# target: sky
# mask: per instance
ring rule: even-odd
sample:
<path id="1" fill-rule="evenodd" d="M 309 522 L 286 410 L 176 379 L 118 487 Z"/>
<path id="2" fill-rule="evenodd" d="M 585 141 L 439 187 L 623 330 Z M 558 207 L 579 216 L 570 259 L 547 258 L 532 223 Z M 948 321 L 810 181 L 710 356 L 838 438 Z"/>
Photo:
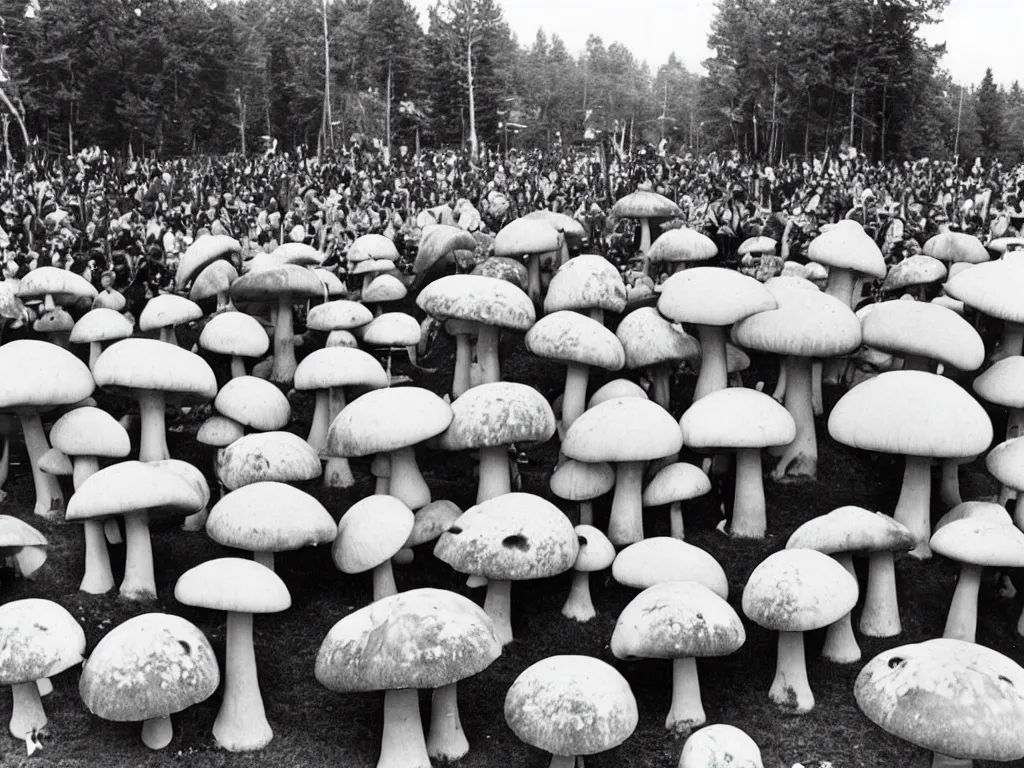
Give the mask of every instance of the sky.
<path id="1" fill-rule="evenodd" d="M 700 62 L 712 54 L 706 47 L 707 36 L 715 8 L 714 0 L 630 0 L 625 5 L 616 0 L 500 0 L 507 21 L 521 44 L 531 44 L 540 26 L 550 35 L 557 32 L 573 54 L 580 53 L 589 34 L 599 35 L 607 45 L 615 41 L 623 42 L 638 58 L 646 59 L 654 71 L 673 52 L 692 71 L 703 72 Z M 941 23 L 925 30 L 923 35 L 931 43 L 947 42 L 947 53 L 941 63 L 958 83 L 973 84 L 979 83 L 987 66 L 991 66 L 997 82 L 1008 86 L 1015 79 L 1024 83 L 1024 56 L 1011 36 L 999 36 L 999 30 L 1019 30 L 1024 28 L 1024 0 L 951 0 Z M 426 20 L 426 10 L 435 0 L 411 0 Z"/>

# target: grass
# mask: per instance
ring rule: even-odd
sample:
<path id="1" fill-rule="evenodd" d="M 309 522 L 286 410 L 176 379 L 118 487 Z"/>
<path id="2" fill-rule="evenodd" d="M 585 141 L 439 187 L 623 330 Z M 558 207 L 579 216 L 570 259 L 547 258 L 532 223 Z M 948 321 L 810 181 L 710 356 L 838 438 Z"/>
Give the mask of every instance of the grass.
<path id="1" fill-rule="evenodd" d="M 260 682 L 275 738 L 263 752 L 233 755 L 215 747 L 210 731 L 219 705 L 219 694 L 173 718 L 176 734 L 167 750 L 152 753 L 139 742 L 140 724 L 106 722 L 87 713 L 78 697 L 76 669 L 54 678 L 54 693 L 43 700 L 51 722 L 42 750 L 27 758 L 22 741 L 0 737 L 0 766 L 301 766 L 324 765 L 365 768 L 376 765 L 382 721 L 382 694 L 339 695 L 322 688 L 313 677 L 315 654 L 333 623 L 371 600 L 370 576 L 347 577 L 334 569 L 327 546 L 277 556 L 277 569 L 294 596 L 290 611 L 255 618 L 255 640 Z M 614 664 L 630 682 L 639 704 L 639 727 L 621 747 L 585 760 L 588 768 L 676 765 L 683 744 L 663 728 L 669 704 L 670 664 L 666 661 L 623 663 L 612 658 L 608 645 L 617 614 L 636 593 L 616 584 L 605 571 L 591 581 L 598 618 L 581 626 L 558 613 L 570 587 L 568 575 L 513 586 L 513 624 L 517 639 L 488 670 L 460 684 L 461 712 L 472 752 L 458 764 L 470 768 L 546 767 L 548 756 L 518 741 L 504 723 L 503 696 L 515 677 L 530 664 L 553 654 L 589 654 Z M 733 656 L 698 661 L 708 719 L 740 726 L 760 744 L 766 768 L 789 768 L 796 762 L 815 768 L 827 761 L 837 768 L 923 767 L 930 764 L 930 755 L 882 732 L 859 713 L 851 693 L 860 664 L 839 667 L 819 658 L 825 631 L 807 634 L 808 670 L 817 705 L 809 715 L 781 716 L 766 696 L 774 671 L 775 635 L 747 622 L 748 643 Z M 153 539 L 159 600 L 149 605 L 126 604 L 112 595 L 92 597 L 76 590 L 83 565 L 80 527 L 50 524 L 31 518 L 32 481 L 24 466 L 6 487 L 10 494 L 3 510 L 35 523 L 51 541 L 50 556 L 37 581 L 4 582 L 0 599 L 5 601 L 33 596 L 49 598 L 65 606 L 83 625 L 91 650 L 108 629 L 141 612 L 162 611 L 180 614 L 204 630 L 223 665 L 224 615 L 181 605 L 172 598 L 175 579 L 187 569 L 210 558 L 235 554 L 199 534 L 185 534 L 171 520 L 155 524 Z M 707 498 L 685 510 L 688 541 L 709 551 L 722 563 L 730 579 L 730 601 L 737 609 L 745 580 L 758 562 L 783 546 L 791 532 L 805 520 L 841 505 L 855 504 L 892 513 L 901 480 L 901 464 L 833 445 L 819 419 L 821 450 L 818 483 L 799 485 L 766 484 L 770 535 L 763 541 L 732 541 L 716 531 L 718 500 Z M 957 574 L 956 566 L 939 558 L 927 563 L 899 558 L 897 576 L 904 632 L 898 639 L 860 639 L 865 661 L 888 647 L 940 636 Z M 978 641 L 1024 662 L 1024 640 L 1013 632 L 1021 602 L 1000 598 L 990 578 L 982 589 Z M 450 498 L 464 508 L 476 497 L 471 459 L 422 450 L 419 460 L 436 498 Z M 465 579 L 431 558 L 429 545 L 418 550 L 413 564 L 395 567 L 399 590 L 434 585 L 482 599 L 482 591 L 465 589 Z M 526 356 L 515 339 L 504 345 L 505 378 L 530 383 L 551 399 L 561 392 L 563 369 Z M 558 452 L 554 442 L 529 451 L 521 467 L 522 489 L 551 499 L 547 481 Z M 368 461 L 354 461 L 358 485 L 349 491 L 325 491 L 316 482 L 305 485 L 338 518 L 351 503 L 372 491 Z M 419 363 L 437 372 L 408 371 L 419 384 L 441 392 L 447 387 L 452 349 L 444 341 Z M 964 498 L 974 498 L 994 491 L 981 463 L 962 468 Z M 210 459 L 189 437 L 186 432 L 172 434 L 172 452 L 209 472 Z M 292 430 L 302 433 L 312 409 L 311 397 L 296 397 Z M 651 510 L 646 517 L 647 535 L 667 535 L 667 510 Z M 688 402 L 692 381 L 676 381 L 677 403 Z M 123 547 L 114 547 L 115 574 L 123 565 Z M 607 501 L 595 509 L 599 526 L 607 519 Z M 429 692 L 422 692 L 422 713 L 429 714 Z M 0 717 L 9 717 L 9 704 L 0 702 Z"/>

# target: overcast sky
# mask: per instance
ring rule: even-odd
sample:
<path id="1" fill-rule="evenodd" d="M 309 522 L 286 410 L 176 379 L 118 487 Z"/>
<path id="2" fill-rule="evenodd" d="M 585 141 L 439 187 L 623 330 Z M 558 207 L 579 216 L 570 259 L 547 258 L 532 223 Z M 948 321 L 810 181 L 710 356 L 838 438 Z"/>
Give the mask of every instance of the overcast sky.
<path id="1" fill-rule="evenodd" d="M 581 50 L 589 33 L 602 37 L 606 45 L 617 40 L 625 44 L 637 57 L 646 59 L 654 71 L 674 51 L 690 70 L 701 71 L 700 62 L 711 55 L 706 46 L 707 36 L 714 10 L 714 0 L 630 0 L 626 4 L 614 0 L 500 0 L 505 17 L 521 44 L 531 44 L 540 26 L 549 34 L 558 33 L 574 54 Z M 1024 0 L 951 0 L 942 23 L 926 30 L 925 35 L 930 42 L 947 42 L 947 53 L 943 63 L 956 82 L 979 83 L 987 66 L 992 66 L 997 82 L 1007 85 L 1016 79 L 1024 83 L 1024 57 L 1013 37 L 1024 27 Z M 435 0 L 411 0 L 415 6 L 424 12 Z"/>

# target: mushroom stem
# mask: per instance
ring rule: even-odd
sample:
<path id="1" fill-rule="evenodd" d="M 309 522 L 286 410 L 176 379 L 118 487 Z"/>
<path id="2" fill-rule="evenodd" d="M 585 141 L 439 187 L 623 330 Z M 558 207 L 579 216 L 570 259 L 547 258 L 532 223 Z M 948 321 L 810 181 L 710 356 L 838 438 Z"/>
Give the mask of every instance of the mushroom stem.
<path id="1" fill-rule="evenodd" d="M 390 452 L 391 472 L 389 493 L 403 502 L 412 510 L 417 510 L 431 502 L 431 492 L 418 467 L 415 454 L 414 447 L 411 446 Z"/>
<path id="2" fill-rule="evenodd" d="M 670 517 L 670 537 L 682 540 L 685 540 L 684 529 L 684 524 L 681 506 L 681 502 L 677 501 L 671 504 L 669 513 Z"/>
<path id="3" fill-rule="evenodd" d="M 427 737 L 427 752 L 430 757 L 444 761 L 454 761 L 466 755 L 469 751 L 469 745 L 462 726 L 458 707 L 457 690 L 457 682 L 435 689 L 432 695 L 430 728 Z"/>
<path id="4" fill-rule="evenodd" d="M 275 557 L 273 551 L 254 551 L 254 561 L 259 564 L 267 568 L 271 571 L 275 571 Z"/>
<path id="5" fill-rule="evenodd" d="M 41 678 L 36 681 L 36 685 L 41 697 L 47 696 L 53 692 L 53 688 L 52 683 L 49 678 Z"/>
<path id="6" fill-rule="evenodd" d="M 814 706 L 814 697 L 809 685 L 806 668 L 803 632 L 780 631 L 779 636 L 776 673 L 770 691 L 770 699 L 786 711 L 795 714 L 810 712 Z"/>
<path id="7" fill-rule="evenodd" d="M 763 539 L 766 533 L 766 505 L 763 487 L 761 453 L 757 448 L 737 449 L 736 456 L 736 471 L 734 501 L 730 531 L 731 536 L 738 538 Z"/>
<path id="8" fill-rule="evenodd" d="M 397 594 L 397 588 L 394 577 L 392 564 L 389 558 L 372 570 L 372 576 L 373 580 L 372 593 L 374 602 L 386 597 L 392 596 Z"/>
<path id="9" fill-rule="evenodd" d="M 698 337 L 700 341 L 702 354 L 701 363 L 693 399 L 695 401 L 713 392 L 726 388 L 728 383 L 728 375 L 726 351 L 726 343 L 727 327 L 703 325 L 698 325 Z"/>
<path id="10" fill-rule="evenodd" d="M 38 412 L 32 409 L 18 410 L 25 444 L 30 461 L 36 493 L 35 514 L 48 520 L 62 520 L 64 510 L 64 501 L 57 476 L 42 472 L 39 468 L 39 460 L 50 448 L 42 426 L 41 419 Z"/>
<path id="11" fill-rule="evenodd" d="M 593 506 L 591 500 L 584 500 L 579 502 L 579 524 L 584 525 L 593 525 Z"/>
<path id="12" fill-rule="evenodd" d="M 273 732 L 266 718 L 263 702 L 259 687 L 253 642 L 253 614 L 229 611 L 227 615 L 227 627 L 224 684 L 222 703 L 213 727 L 213 734 L 217 743 L 226 750 L 234 752 L 259 750 L 269 744 L 273 737 Z"/>
<path id="13" fill-rule="evenodd" d="M 970 759 L 957 758 L 934 753 L 931 768 L 973 768 L 974 762 Z"/>
<path id="14" fill-rule="evenodd" d="M 527 264 L 528 280 L 527 293 L 535 306 L 540 306 L 542 302 L 542 289 L 541 285 L 540 254 L 529 254 L 527 257 Z"/>
<path id="15" fill-rule="evenodd" d="M 959 479 L 959 461 L 953 457 L 942 460 L 941 465 L 940 499 L 945 506 L 949 508 L 955 507 L 962 503 Z"/>
<path id="16" fill-rule="evenodd" d="M 868 582 L 859 625 L 861 633 L 870 637 L 893 637 L 899 635 L 902 630 L 898 607 L 893 554 L 888 551 L 872 552 L 869 556 Z"/>
<path id="17" fill-rule="evenodd" d="M 103 594 L 110 591 L 115 584 L 103 529 L 103 523 L 98 520 L 85 520 L 84 524 L 85 552 L 85 570 L 79 589 L 89 594 Z"/>
<path id="18" fill-rule="evenodd" d="M 482 503 L 491 499 L 511 492 L 511 480 L 507 446 L 483 447 L 479 449 L 479 473 L 477 503 Z"/>
<path id="19" fill-rule="evenodd" d="M 943 637 L 973 643 L 976 639 L 977 613 L 979 590 L 983 566 L 963 563 L 952 599 L 944 630 Z"/>
<path id="20" fill-rule="evenodd" d="M 336 488 L 348 488 L 355 484 L 355 480 L 348 459 L 344 457 L 328 457 L 325 462 L 323 487 Z M 324 444 L 326 447 L 326 434 L 334 420 L 346 406 L 346 401 L 343 387 L 332 387 L 328 391 L 326 428 L 324 432 Z M 319 406 L 319 394 L 317 408 Z"/>
<path id="21" fill-rule="evenodd" d="M 823 415 L 824 411 L 822 385 L 824 362 L 818 358 L 812 361 L 812 374 L 811 378 L 812 384 L 811 396 L 812 404 L 812 411 L 815 416 Z"/>
<path id="22" fill-rule="evenodd" d="M 549 764 L 549 768 L 576 768 L 577 765 L 576 756 L 554 755 L 553 753 L 551 761 Z"/>
<path id="23" fill-rule="evenodd" d="M 670 409 L 671 394 L 670 389 L 670 368 L 666 365 L 658 365 L 651 368 L 652 380 L 651 397 L 653 401 L 659 405 L 667 411 Z"/>
<path id="24" fill-rule="evenodd" d="M 217 303 L 214 315 L 232 307 L 232 303 L 228 292 L 221 292 L 217 294 Z"/>
<path id="25" fill-rule="evenodd" d="M 456 356 L 454 366 L 452 389 L 452 398 L 456 399 L 462 395 L 471 388 L 470 371 L 472 360 L 472 337 L 467 334 L 458 334 L 455 336 L 456 342 Z"/>
<path id="26" fill-rule="evenodd" d="M 120 589 L 121 596 L 127 600 L 156 600 L 156 591 L 152 549 L 148 521 L 148 514 L 144 509 L 124 516 L 125 526 L 125 541 L 126 551 L 124 576 Z"/>
<path id="27" fill-rule="evenodd" d="M 96 362 L 103 350 L 102 343 L 98 341 L 90 342 L 89 361 L 88 366 L 91 372 L 93 371 Z"/>
<path id="28" fill-rule="evenodd" d="M 563 616 L 584 623 L 596 617 L 596 612 L 591 598 L 589 573 L 584 571 L 574 571 L 568 597 L 561 611 Z"/>
<path id="29" fill-rule="evenodd" d="M 644 255 L 644 274 L 648 274 L 648 265 L 647 254 L 651 246 L 651 233 L 649 219 L 645 217 L 639 219 L 641 234 L 641 238 L 639 248 L 639 252 Z"/>
<path id="30" fill-rule="evenodd" d="M 796 436 L 786 449 L 771 475 L 772 479 L 778 482 L 788 479 L 805 479 L 812 480 L 816 478 L 817 453 L 816 433 L 812 399 L 812 358 L 791 355 L 786 358 L 785 365 L 787 373 L 784 403 L 796 423 Z"/>
<path id="31" fill-rule="evenodd" d="M 588 310 L 588 316 L 593 320 L 598 323 L 602 325 L 604 324 L 604 310 L 599 307 L 593 307 Z"/>
<path id="32" fill-rule="evenodd" d="M 998 352 L 992 356 L 993 360 L 997 360 L 1012 356 L 1020 356 L 1024 351 L 1024 324 L 1005 321 Z"/>
<path id="33" fill-rule="evenodd" d="M 586 400 L 589 372 L 588 366 L 580 364 L 571 363 L 567 365 L 562 407 L 562 429 L 567 430 L 583 413 L 586 409 Z"/>
<path id="34" fill-rule="evenodd" d="M 495 626 L 495 635 L 501 642 L 504 647 L 513 641 L 513 633 L 511 623 L 511 580 L 488 579 L 487 590 L 484 605 L 484 610 L 492 619 Z"/>
<path id="35" fill-rule="evenodd" d="M 315 396 L 315 405 L 310 427 L 306 442 L 318 455 L 322 455 L 327 443 L 327 435 L 330 425 L 330 389 L 317 389 Z"/>
<path id="36" fill-rule="evenodd" d="M 1018 494 L 1014 508 L 1013 519 L 1016 526 L 1020 529 L 1024 530 L 1024 494 Z"/>
<path id="37" fill-rule="evenodd" d="M 35 680 L 25 683 L 12 685 L 13 702 L 9 727 L 11 734 L 18 739 L 25 740 L 34 732 L 46 727 L 47 719 Z"/>
<path id="38" fill-rule="evenodd" d="M 479 383 L 494 383 L 501 380 L 499 355 L 499 331 L 498 327 L 480 323 L 479 327 L 476 347 L 477 353 L 477 358 L 481 371 L 482 381 Z"/>
<path id="39" fill-rule="evenodd" d="M 139 460 L 145 462 L 162 460 L 170 458 L 166 437 L 165 414 L 165 401 L 164 392 L 157 390 L 141 390 L 137 395 L 139 403 L 141 428 L 140 441 Z"/>
<path id="40" fill-rule="evenodd" d="M 0 488 L 5 484 L 9 476 L 10 466 L 10 438 L 6 437 L 0 437 L 2 441 L 2 449 L 0 449 Z M 0 489 L 0 502 L 3 500 L 6 494 Z"/>
<path id="41" fill-rule="evenodd" d="M 835 663 L 842 664 L 855 663 L 861 659 L 861 651 L 854 634 L 852 623 L 852 614 L 848 613 L 837 621 L 830 625 L 827 631 L 822 653 L 824 658 Z M 856 579 L 852 556 L 847 553 L 834 555 L 835 559 Z"/>
<path id="42" fill-rule="evenodd" d="M 240 356 L 235 355 L 231 357 L 231 374 L 232 378 L 244 377 L 246 374 L 245 364 L 243 360 Z"/>
<path id="43" fill-rule="evenodd" d="M 856 282 L 856 274 L 853 270 L 834 267 L 830 267 L 824 293 L 839 300 L 852 309 L 854 308 L 853 300 L 854 290 Z"/>
<path id="44" fill-rule="evenodd" d="M 389 495 L 390 485 L 390 476 L 380 476 L 376 478 L 374 495 Z"/>
<path id="45" fill-rule="evenodd" d="M 780 403 L 784 401 L 787 385 L 787 357 L 781 357 L 779 361 L 779 372 L 776 386 L 771 396 Z"/>
<path id="46" fill-rule="evenodd" d="M 273 338 L 274 343 L 273 366 L 271 377 L 272 382 L 282 384 L 292 384 L 297 366 L 295 351 L 291 296 L 285 295 L 279 298 L 274 317 L 274 325 Z"/>
<path id="47" fill-rule="evenodd" d="M 914 536 L 917 544 L 910 554 L 917 559 L 929 559 L 932 555 L 929 543 L 931 533 L 930 516 L 931 472 L 929 459 L 908 455 L 901 492 L 894 514 L 894 519 L 908 528 Z"/>
<path id="48" fill-rule="evenodd" d="M 162 749 L 168 746 L 173 737 L 173 726 L 169 716 L 165 716 L 146 720 L 143 725 L 141 738 L 143 743 L 151 749 L 156 750 Z"/>
<path id="49" fill-rule="evenodd" d="M 644 461 L 617 462 L 615 488 L 608 526 L 608 539 L 617 546 L 629 545 L 643 540 L 642 493 L 642 485 Z"/>
<path id="50" fill-rule="evenodd" d="M 176 337 L 174 325 L 170 326 L 166 326 L 159 329 L 159 340 L 165 343 L 168 343 L 175 346 L 179 346 Z"/>
<path id="51" fill-rule="evenodd" d="M 420 716 L 418 691 L 415 689 L 387 690 L 384 701 L 384 720 L 380 755 L 376 768 L 430 768 L 430 762 Z"/>
<path id="52" fill-rule="evenodd" d="M 696 661 L 693 657 L 673 658 L 672 702 L 665 724 L 667 729 L 679 735 L 686 735 L 694 728 L 704 724 L 707 720 L 702 703 L 701 693 Z"/>

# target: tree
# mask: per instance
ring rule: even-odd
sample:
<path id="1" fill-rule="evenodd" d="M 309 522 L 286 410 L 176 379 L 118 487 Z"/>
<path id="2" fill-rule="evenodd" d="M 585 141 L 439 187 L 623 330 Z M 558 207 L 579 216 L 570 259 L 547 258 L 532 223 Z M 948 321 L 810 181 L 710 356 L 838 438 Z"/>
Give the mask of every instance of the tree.
<path id="1" fill-rule="evenodd" d="M 979 126 L 980 139 L 983 150 L 990 156 L 998 154 L 1002 147 L 1004 135 L 1003 115 L 1003 97 L 994 81 L 992 69 L 987 68 L 978 90 L 975 109 Z"/>

